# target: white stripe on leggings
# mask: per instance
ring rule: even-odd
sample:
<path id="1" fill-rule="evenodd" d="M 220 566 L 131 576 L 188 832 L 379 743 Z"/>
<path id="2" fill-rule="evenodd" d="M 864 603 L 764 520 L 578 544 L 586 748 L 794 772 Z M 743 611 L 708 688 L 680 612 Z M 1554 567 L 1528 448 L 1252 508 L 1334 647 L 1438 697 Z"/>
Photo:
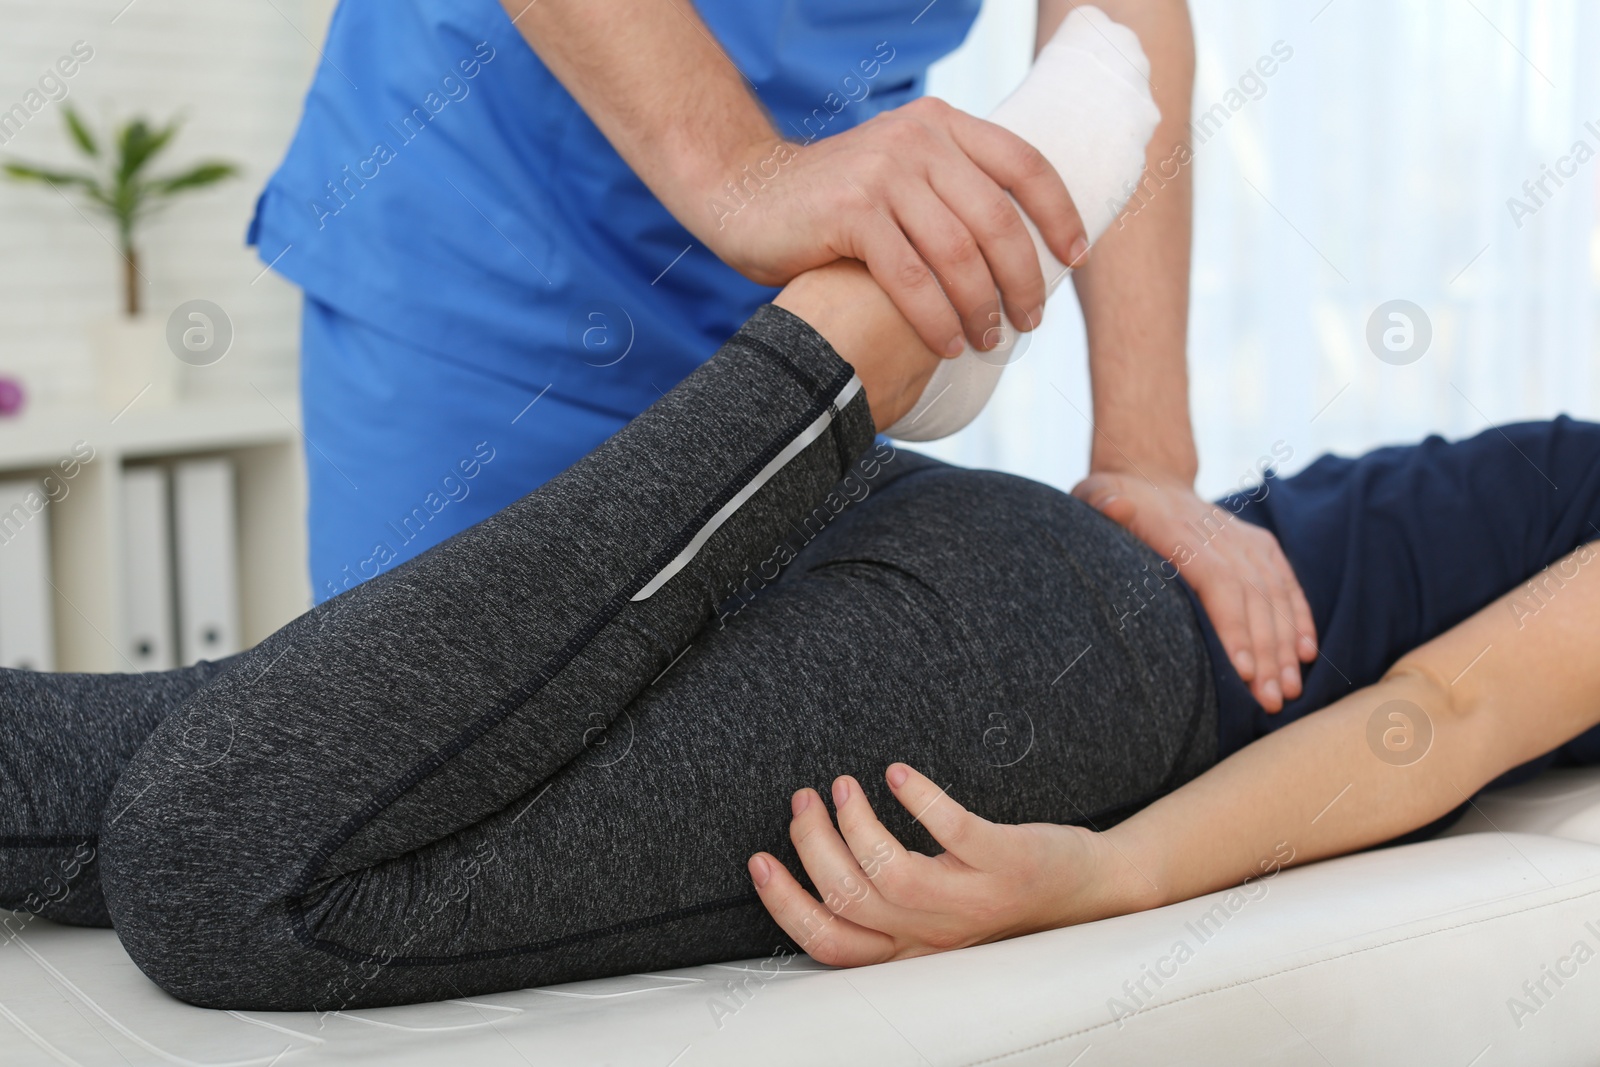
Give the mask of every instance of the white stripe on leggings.
<path id="1" fill-rule="evenodd" d="M 830 409 L 822 413 L 783 449 L 705 523 L 684 549 L 630 599 L 635 602 L 647 599 L 686 566 L 721 525 L 775 475 L 777 471 L 825 432 L 836 416 L 862 387 L 859 378 L 853 375 L 833 400 Z"/>

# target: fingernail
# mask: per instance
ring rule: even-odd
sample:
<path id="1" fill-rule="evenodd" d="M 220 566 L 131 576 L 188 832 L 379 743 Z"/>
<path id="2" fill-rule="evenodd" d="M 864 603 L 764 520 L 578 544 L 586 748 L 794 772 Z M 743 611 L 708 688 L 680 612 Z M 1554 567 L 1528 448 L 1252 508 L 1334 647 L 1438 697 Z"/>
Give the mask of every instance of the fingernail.
<path id="1" fill-rule="evenodd" d="M 1115 494 L 1111 494 L 1104 497 L 1097 501 L 1094 505 L 1097 509 L 1103 511 L 1113 502 L 1120 498 Z"/>
<path id="2" fill-rule="evenodd" d="M 1267 703 L 1274 705 L 1281 705 L 1282 699 L 1282 692 L 1279 684 L 1276 679 L 1268 679 L 1263 686 L 1263 691 L 1267 698 Z"/>
<path id="3" fill-rule="evenodd" d="M 1309 637 L 1301 635 L 1299 639 L 1300 654 L 1302 659 L 1308 661 L 1314 658 L 1316 654 L 1315 644 Z"/>
<path id="4" fill-rule="evenodd" d="M 836 807 L 841 807 L 848 801 L 850 794 L 849 780 L 841 777 L 833 783 L 832 793 Z"/>
<path id="5" fill-rule="evenodd" d="M 1252 655 L 1246 650 L 1242 650 L 1234 654 L 1234 662 L 1237 670 L 1242 677 L 1248 678 L 1254 674 L 1254 663 Z"/>
<path id="6" fill-rule="evenodd" d="M 757 855 L 750 860 L 748 866 L 755 885 L 759 888 L 764 888 L 771 877 L 771 870 L 764 857 Z"/>
<path id="7" fill-rule="evenodd" d="M 806 789 L 798 790 L 793 796 L 791 805 L 793 815 L 798 816 L 809 806 L 810 800 L 810 791 Z"/>
<path id="8" fill-rule="evenodd" d="M 892 787 L 898 788 L 904 784 L 908 777 L 907 769 L 902 765 L 897 764 L 892 766 L 888 769 L 886 777 Z"/>
<path id="9" fill-rule="evenodd" d="M 1281 675 L 1283 688 L 1285 694 L 1300 687 L 1300 676 L 1298 671 L 1293 666 L 1284 668 Z"/>
<path id="10" fill-rule="evenodd" d="M 1085 255 L 1089 247 L 1086 239 L 1080 236 L 1069 249 L 1069 258 L 1068 265 L 1076 267 Z"/>
<path id="11" fill-rule="evenodd" d="M 1027 314 L 1027 328 L 1031 329 L 1041 324 L 1044 308 L 1042 303 Z"/>
<path id="12" fill-rule="evenodd" d="M 947 357 L 952 357 L 960 355 L 965 350 L 965 340 L 963 336 L 958 334 L 947 343 L 944 350 Z"/>

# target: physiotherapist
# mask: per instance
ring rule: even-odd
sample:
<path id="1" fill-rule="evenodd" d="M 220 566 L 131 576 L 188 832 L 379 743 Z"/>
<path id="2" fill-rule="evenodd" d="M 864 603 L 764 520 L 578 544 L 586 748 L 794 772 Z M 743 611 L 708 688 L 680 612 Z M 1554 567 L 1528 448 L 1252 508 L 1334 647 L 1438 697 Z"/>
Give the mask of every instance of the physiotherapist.
<path id="1" fill-rule="evenodd" d="M 248 237 L 265 263 L 304 289 L 301 383 L 310 504 L 311 577 L 316 601 L 327 599 L 490 515 L 572 464 L 688 374 L 794 274 L 841 257 L 859 258 L 935 352 L 983 346 L 997 289 L 1012 322 L 1038 323 L 1046 288 L 1032 244 L 1001 190 L 1011 191 L 1063 263 L 1079 259 L 1083 225 L 1055 169 L 1010 132 L 921 96 L 928 65 L 958 47 L 978 14 L 979 0 L 340 0 L 294 141 L 261 195 Z M 1098 6 L 1140 36 L 1162 121 L 1147 151 L 1147 189 L 1073 276 L 1086 321 L 1095 424 L 1089 477 L 1074 490 L 1182 568 L 1255 696 L 1271 711 L 1300 692 L 1298 662 L 1314 656 L 1314 630 L 1297 582 L 1272 535 L 1200 500 L 1187 396 L 1186 345 L 1192 194 L 1186 165 L 1194 54 L 1185 0 L 1099 0 Z M 1074 0 L 1038 0 L 1038 41 L 1048 40 Z"/>

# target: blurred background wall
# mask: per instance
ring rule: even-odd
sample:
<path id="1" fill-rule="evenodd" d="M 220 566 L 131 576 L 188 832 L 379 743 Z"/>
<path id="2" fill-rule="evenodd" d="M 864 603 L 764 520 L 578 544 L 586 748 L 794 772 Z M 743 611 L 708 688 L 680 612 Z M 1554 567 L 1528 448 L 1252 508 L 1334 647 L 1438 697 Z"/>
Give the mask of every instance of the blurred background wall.
<path id="1" fill-rule="evenodd" d="M 41 91 L 47 102 L 20 127 L 0 128 L 0 161 L 15 158 L 79 168 L 82 162 L 63 130 L 61 104 L 70 101 L 97 130 L 137 113 L 159 120 L 186 115 L 183 131 L 154 167 L 166 172 L 203 157 L 221 157 L 242 165 L 242 176 L 177 201 L 177 207 L 146 228 L 143 246 L 147 307 L 161 315 L 189 298 L 209 299 L 228 311 L 238 335 L 231 353 L 203 376 L 202 388 L 249 389 L 249 381 L 270 392 L 292 388 L 299 312 L 297 291 L 273 275 L 261 276 L 261 266 L 242 242 L 256 196 L 288 143 L 319 55 L 317 50 L 333 6 L 332 0 L 132 0 L 0 0 L 0 113 L 24 102 L 29 91 Z M 90 360 L 85 322 L 119 311 L 121 266 L 108 222 L 80 211 L 47 187 L 0 182 L 0 372 L 22 377 L 33 404 L 69 403 L 90 390 Z M 93 53 L 64 84 L 66 97 L 39 84 L 75 46 Z"/>

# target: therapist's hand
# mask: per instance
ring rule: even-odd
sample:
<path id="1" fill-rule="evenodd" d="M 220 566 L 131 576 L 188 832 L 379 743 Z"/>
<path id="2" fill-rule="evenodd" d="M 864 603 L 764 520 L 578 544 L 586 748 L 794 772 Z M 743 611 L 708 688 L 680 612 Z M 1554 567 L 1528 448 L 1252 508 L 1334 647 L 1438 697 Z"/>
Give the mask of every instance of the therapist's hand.
<path id="1" fill-rule="evenodd" d="M 851 130 L 798 145 L 782 138 L 692 4 L 597 0 L 576 4 L 501 0 L 519 31 L 639 177 L 681 223 L 715 254 L 754 281 L 781 286 L 806 270 L 846 257 L 862 261 L 931 351 L 948 355 L 959 353 L 962 335 L 983 350 L 999 338 L 997 289 L 1010 321 L 1025 331 L 1038 323 L 1046 291 L 1036 253 L 1006 189 L 1017 198 L 1058 260 L 1071 265 L 1081 256 L 1084 227 L 1060 176 L 1041 154 L 1015 135 L 936 100 L 922 99 L 879 115 Z M 651 260 L 636 267 L 647 278 L 669 265 Z"/>
<path id="2" fill-rule="evenodd" d="M 1094 473 L 1074 487 L 1073 493 L 1122 525 L 1173 565 L 1163 568 L 1163 577 L 1170 577 L 1174 567 L 1197 593 L 1232 663 L 1266 711 L 1276 712 L 1303 692 L 1298 661 L 1311 662 L 1316 656 L 1316 632 L 1309 605 L 1296 577 L 1276 538 L 1270 532 L 1240 519 L 1228 509 L 1202 500 L 1186 483 L 1154 483 L 1140 476 L 1118 473 Z"/>
<path id="3" fill-rule="evenodd" d="M 1024 331 L 1038 325 L 1047 293 L 1037 255 L 1009 191 L 1037 226 L 1055 257 L 1072 265 L 1087 248 L 1083 223 L 1059 174 L 1039 152 L 1016 135 L 935 99 L 923 98 L 877 116 L 855 128 L 802 146 L 766 139 L 751 147 L 748 173 L 736 162 L 729 172 L 736 185 L 745 180 L 748 198 L 741 202 L 725 194 L 704 239 L 723 260 L 755 281 L 779 286 L 805 270 L 842 257 L 861 260 L 932 352 L 957 355 L 965 338 L 981 351 L 993 347 L 998 320 L 997 288 L 1009 319 Z"/>

